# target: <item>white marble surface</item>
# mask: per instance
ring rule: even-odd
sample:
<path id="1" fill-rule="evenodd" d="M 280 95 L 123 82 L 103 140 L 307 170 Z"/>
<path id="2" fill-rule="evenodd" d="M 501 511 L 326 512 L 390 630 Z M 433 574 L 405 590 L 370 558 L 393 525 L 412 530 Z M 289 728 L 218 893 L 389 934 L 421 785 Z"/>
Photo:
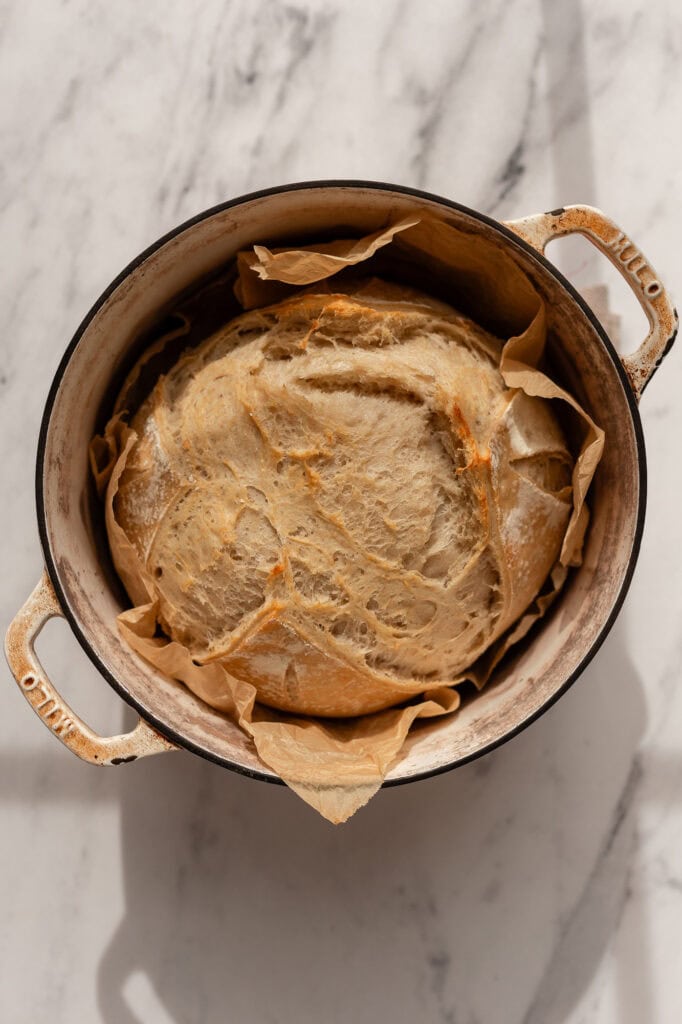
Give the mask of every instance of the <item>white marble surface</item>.
<path id="1" fill-rule="evenodd" d="M 418 1020 L 454 1024 L 663 1024 L 682 1020 L 682 564 L 680 558 L 680 349 L 672 353 L 641 404 L 650 462 L 648 521 L 636 577 L 617 626 L 583 679 L 530 730 L 483 760 L 438 779 L 381 793 L 345 827 L 334 830 L 286 790 L 248 781 L 184 753 L 103 771 L 79 763 L 39 724 L 3 669 L 0 794 L 0 1020 L 5 1024 L 46 1022 L 303 1024 Z M 2 274 L 0 278 L 0 433 L 3 469 L 1 614 L 6 624 L 40 574 L 41 563 L 33 503 L 34 454 L 42 406 L 61 353 L 88 306 L 131 256 L 181 220 L 231 195 L 286 181 L 327 177 L 362 177 L 421 186 L 504 218 L 582 200 L 600 205 L 638 241 L 672 291 L 682 296 L 678 249 L 682 98 L 682 13 L 673 0 L 492 0 L 485 2 L 206 0 L 202 3 L 4 0 L 0 7 Z M 48 627 L 39 649 L 56 682 L 95 727 L 117 732 L 127 714 L 84 656 L 63 622 Z M 582 284 L 612 280 L 603 262 L 579 250 L 560 256 Z M 611 298 L 633 343 L 643 326 L 622 287 Z"/>

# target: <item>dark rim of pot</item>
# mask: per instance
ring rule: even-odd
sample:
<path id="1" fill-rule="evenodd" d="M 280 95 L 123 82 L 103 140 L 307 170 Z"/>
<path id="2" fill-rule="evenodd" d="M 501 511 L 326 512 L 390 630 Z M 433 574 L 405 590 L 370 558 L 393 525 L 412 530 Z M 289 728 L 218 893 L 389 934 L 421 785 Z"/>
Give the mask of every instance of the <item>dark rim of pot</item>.
<path id="1" fill-rule="evenodd" d="M 384 787 L 400 785 L 441 774 L 481 757 L 515 737 L 547 711 L 573 684 L 594 657 L 614 624 L 629 588 L 640 549 L 645 515 L 647 480 L 645 446 L 640 416 L 630 382 L 619 357 L 601 324 L 583 298 L 554 265 L 504 223 L 449 199 L 411 187 L 380 182 L 350 179 L 329 179 L 293 183 L 255 191 L 216 205 L 187 220 L 154 242 L 125 267 L 98 298 L 77 329 L 60 362 L 48 393 L 39 435 L 36 468 L 36 498 L 38 527 L 46 566 L 64 615 L 84 651 L 114 690 L 160 733 L 179 746 L 245 776 L 276 784 L 284 784 L 281 779 L 234 763 L 207 750 L 187 739 L 143 708 L 104 665 L 86 637 L 68 602 L 48 540 L 43 489 L 43 476 L 46 441 L 52 410 L 61 381 L 72 355 L 85 331 L 106 300 L 128 276 L 162 246 L 189 228 L 218 213 L 254 200 L 282 193 L 323 188 L 367 189 L 397 193 L 431 201 L 460 212 L 493 228 L 516 246 L 530 254 L 568 293 L 591 323 L 609 355 L 623 386 L 631 413 L 637 446 L 640 488 L 634 540 L 626 571 L 611 612 L 587 653 L 558 690 L 520 724 L 476 752 L 439 767 L 397 779 L 385 780 Z"/>

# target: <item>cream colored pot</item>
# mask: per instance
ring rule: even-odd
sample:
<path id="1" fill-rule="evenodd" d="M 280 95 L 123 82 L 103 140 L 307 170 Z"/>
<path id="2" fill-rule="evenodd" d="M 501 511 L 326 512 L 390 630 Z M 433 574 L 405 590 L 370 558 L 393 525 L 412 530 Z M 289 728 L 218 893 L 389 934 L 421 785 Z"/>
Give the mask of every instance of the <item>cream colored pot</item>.
<path id="1" fill-rule="evenodd" d="M 121 589 L 113 575 L 89 477 L 86 449 L 104 410 L 111 407 L 115 389 L 136 340 L 183 291 L 255 242 L 278 245 L 303 236 L 335 237 L 340 227 L 362 236 L 415 209 L 436 215 L 460 229 L 495 239 L 527 274 L 547 304 L 552 351 L 582 403 L 606 431 L 606 448 L 591 491 L 592 518 L 583 564 L 574 572 L 556 605 L 518 652 L 503 662 L 488 687 L 456 713 L 413 729 L 385 784 L 406 782 L 455 767 L 506 741 L 548 708 L 580 674 L 612 626 L 630 582 L 640 542 L 645 508 L 646 466 L 637 400 L 675 338 L 677 318 L 663 286 L 644 256 L 613 222 L 594 208 L 573 206 L 503 224 L 444 199 L 408 188 L 365 182 L 331 181 L 291 185 L 247 195 L 200 214 L 145 250 L 107 289 L 84 320 L 63 357 L 47 399 L 37 454 L 37 513 L 46 567 L 44 576 L 11 625 L 6 640 L 7 657 L 18 684 L 30 705 L 60 740 L 81 758 L 95 764 L 115 764 L 181 746 L 234 770 L 268 781 L 280 781 L 260 760 L 239 728 L 193 696 L 184 686 L 161 675 L 120 642 L 115 621 L 123 606 Z M 622 272 L 648 316 L 650 332 L 635 354 L 621 360 L 595 316 L 564 277 L 541 254 L 551 238 L 578 232 L 590 239 Z M 98 737 L 63 701 L 35 656 L 33 642 L 45 622 L 54 615 L 65 616 L 81 644 L 110 685 L 141 715 L 137 727 L 126 736 Z"/>

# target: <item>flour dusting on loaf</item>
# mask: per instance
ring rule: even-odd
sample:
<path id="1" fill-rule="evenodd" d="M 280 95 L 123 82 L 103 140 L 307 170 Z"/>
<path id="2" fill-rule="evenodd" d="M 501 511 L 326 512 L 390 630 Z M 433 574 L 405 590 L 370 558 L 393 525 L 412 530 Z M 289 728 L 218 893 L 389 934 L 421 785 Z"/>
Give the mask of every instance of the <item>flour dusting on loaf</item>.
<path id="1" fill-rule="evenodd" d="M 275 306 L 245 313 L 181 359 L 158 383 L 131 421 L 137 437 L 115 495 L 115 515 L 153 580 L 162 630 L 188 648 L 197 664 L 219 661 L 234 676 L 255 685 L 261 703 L 301 714 L 343 717 L 369 713 L 461 679 L 479 656 L 517 620 L 537 595 L 557 559 L 571 510 L 571 457 L 550 403 L 506 387 L 498 368 L 503 343 L 448 306 L 412 290 L 372 280 L 352 293 L 302 293 Z"/>

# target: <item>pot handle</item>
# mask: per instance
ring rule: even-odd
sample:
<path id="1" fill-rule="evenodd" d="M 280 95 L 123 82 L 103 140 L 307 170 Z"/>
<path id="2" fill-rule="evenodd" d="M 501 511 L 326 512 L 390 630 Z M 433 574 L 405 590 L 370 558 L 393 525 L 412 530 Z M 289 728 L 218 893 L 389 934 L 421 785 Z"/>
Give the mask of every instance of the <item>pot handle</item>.
<path id="1" fill-rule="evenodd" d="M 598 209 L 585 205 L 574 205 L 544 213 L 506 222 L 509 228 L 541 253 L 552 239 L 575 233 L 583 234 L 612 262 L 631 287 L 647 317 L 650 327 L 649 333 L 636 351 L 621 358 L 636 398 L 639 400 L 646 386 L 675 340 L 678 326 L 677 312 L 650 263 L 614 222 Z"/>
<path id="2" fill-rule="evenodd" d="M 82 759 L 96 765 L 115 765 L 153 754 L 178 749 L 141 718 L 131 733 L 110 737 L 101 737 L 94 732 L 73 712 L 48 679 L 35 653 L 34 646 L 36 638 L 48 620 L 63 613 L 48 576 L 44 570 L 41 580 L 12 622 L 6 634 L 5 649 L 8 662 L 21 691 L 33 709 L 63 744 Z"/>

